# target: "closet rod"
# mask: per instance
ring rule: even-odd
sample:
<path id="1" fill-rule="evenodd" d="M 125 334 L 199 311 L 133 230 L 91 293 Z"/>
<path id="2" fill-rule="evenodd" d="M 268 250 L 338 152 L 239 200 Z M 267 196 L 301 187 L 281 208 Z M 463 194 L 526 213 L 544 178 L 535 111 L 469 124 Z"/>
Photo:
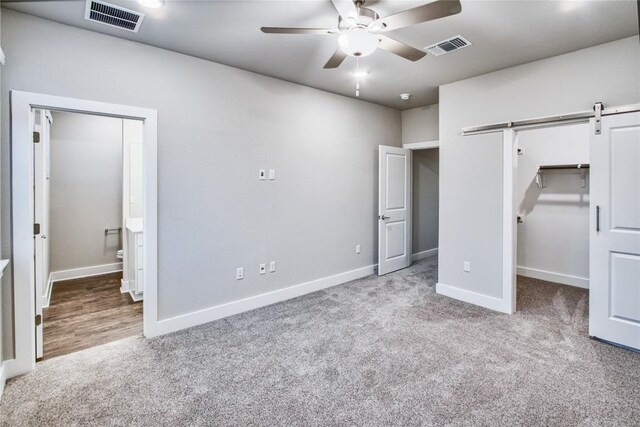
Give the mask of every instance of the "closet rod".
<path id="1" fill-rule="evenodd" d="M 523 120 L 503 122 L 499 123 L 463 128 L 461 131 L 462 136 L 472 135 L 478 133 L 498 132 L 507 129 L 523 127 L 540 127 L 569 122 L 582 122 L 589 121 L 592 117 L 596 117 L 596 111 L 589 110 L 581 112 Z M 614 108 L 603 108 L 601 114 L 603 116 L 627 113 L 640 111 L 640 103 L 631 105 Z"/>
<path id="2" fill-rule="evenodd" d="M 590 168 L 590 164 L 568 164 L 566 165 L 547 165 L 539 166 L 539 170 L 550 170 L 571 169 L 586 169 Z"/>

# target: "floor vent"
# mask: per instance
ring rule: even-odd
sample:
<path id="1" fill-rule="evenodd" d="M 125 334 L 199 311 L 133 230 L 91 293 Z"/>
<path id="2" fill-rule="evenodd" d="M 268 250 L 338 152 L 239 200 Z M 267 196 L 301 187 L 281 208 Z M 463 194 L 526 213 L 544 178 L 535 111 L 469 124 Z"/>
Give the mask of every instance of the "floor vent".
<path id="1" fill-rule="evenodd" d="M 86 4 L 85 19 L 118 28 L 137 33 L 144 18 L 144 14 L 101 1 L 95 0 L 87 0 Z"/>
<path id="2" fill-rule="evenodd" d="M 435 56 L 440 56 L 463 48 L 472 44 L 468 41 L 459 35 L 449 39 L 436 43 L 425 48 L 427 52 Z"/>

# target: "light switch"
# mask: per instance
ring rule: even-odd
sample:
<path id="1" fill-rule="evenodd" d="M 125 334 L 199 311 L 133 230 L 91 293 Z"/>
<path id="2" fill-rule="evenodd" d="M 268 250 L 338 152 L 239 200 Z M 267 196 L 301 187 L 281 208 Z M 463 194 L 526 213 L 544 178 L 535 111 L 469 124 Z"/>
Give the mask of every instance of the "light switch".
<path id="1" fill-rule="evenodd" d="M 360 254 L 361 252 L 361 245 L 356 245 L 356 246 L 355 250 L 356 254 Z"/>
<path id="2" fill-rule="evenodd" d="M 272 273 L 276 272 L 276 263 L 277 262 L 273 261 L 271 263 L 270 261 L 269 271 Z"/>
<path id="3" fill-rule="evenodd" d="M 266 171 L 264 169 L 260 169 L 259 172 L 259 180 L 265 180 L 266 178 Z"/>
<path id="4" fill-rule="evenodd" d="M 260 264 L 259 269 L 260 275 L 264 275 L 266 272 L 266 264 Z"/>
<path id="5" fill-rule="evenodd" d="M 270 169 L 269 172 L 269 180 L 275 180 L 275 171 L 274 169 Z"/>

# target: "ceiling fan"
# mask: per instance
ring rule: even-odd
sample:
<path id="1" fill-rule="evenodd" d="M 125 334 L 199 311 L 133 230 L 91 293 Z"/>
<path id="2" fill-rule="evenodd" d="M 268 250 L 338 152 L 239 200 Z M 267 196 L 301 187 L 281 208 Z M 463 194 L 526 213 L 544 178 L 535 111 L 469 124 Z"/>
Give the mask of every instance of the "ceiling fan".
<path id="1" fill-rule="evenodd" d="M 378 48 L 382 49 L 412 61 L 417 61 L 425 56 L 426 52 L 415 48 L 387 36 L 383 33 L 416 24 L 460 13 L 462 8 L 459 0 L 439 0 L 382 18 L 376 12 L 371 9 L 363 7 L 365 0 L 331 0 L 339 14 L 338 21 L 338 27 L 333 29 L 311 28 L 261 27 L 262 32 L 272 34 L 301 34 L 324 35 L 339 35 L 337 50 L 325 65 L 325 69 L 338 68 L 347 56 L 360 57 L 371 55 Z"/>

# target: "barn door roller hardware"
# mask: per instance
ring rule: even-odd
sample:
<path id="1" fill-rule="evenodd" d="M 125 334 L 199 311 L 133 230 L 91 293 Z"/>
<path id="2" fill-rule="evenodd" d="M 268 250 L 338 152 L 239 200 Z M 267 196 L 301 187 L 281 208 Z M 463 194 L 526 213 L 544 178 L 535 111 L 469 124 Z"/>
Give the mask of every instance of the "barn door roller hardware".
<path id="1" fill-rule="evenodd" d="M 640 111 L 640 104 L 636 104 L 625 106 L 605 109 L 603 102 L 596 102 L 592 110 L 575 113 L 522 120 L 503 122 L 485 125 L 463 128 L 461 132 L 463 136 L 483 133 L 500 132 L 506 129 L 521 128 L 537 128 L 569 123 L 578 123 L 587 122 L 592 118 L 596 118 L 595 129 L 596 134 L 600 134 L 601 130 L 601 119 L 603 116 L 627 113 Z"/>

